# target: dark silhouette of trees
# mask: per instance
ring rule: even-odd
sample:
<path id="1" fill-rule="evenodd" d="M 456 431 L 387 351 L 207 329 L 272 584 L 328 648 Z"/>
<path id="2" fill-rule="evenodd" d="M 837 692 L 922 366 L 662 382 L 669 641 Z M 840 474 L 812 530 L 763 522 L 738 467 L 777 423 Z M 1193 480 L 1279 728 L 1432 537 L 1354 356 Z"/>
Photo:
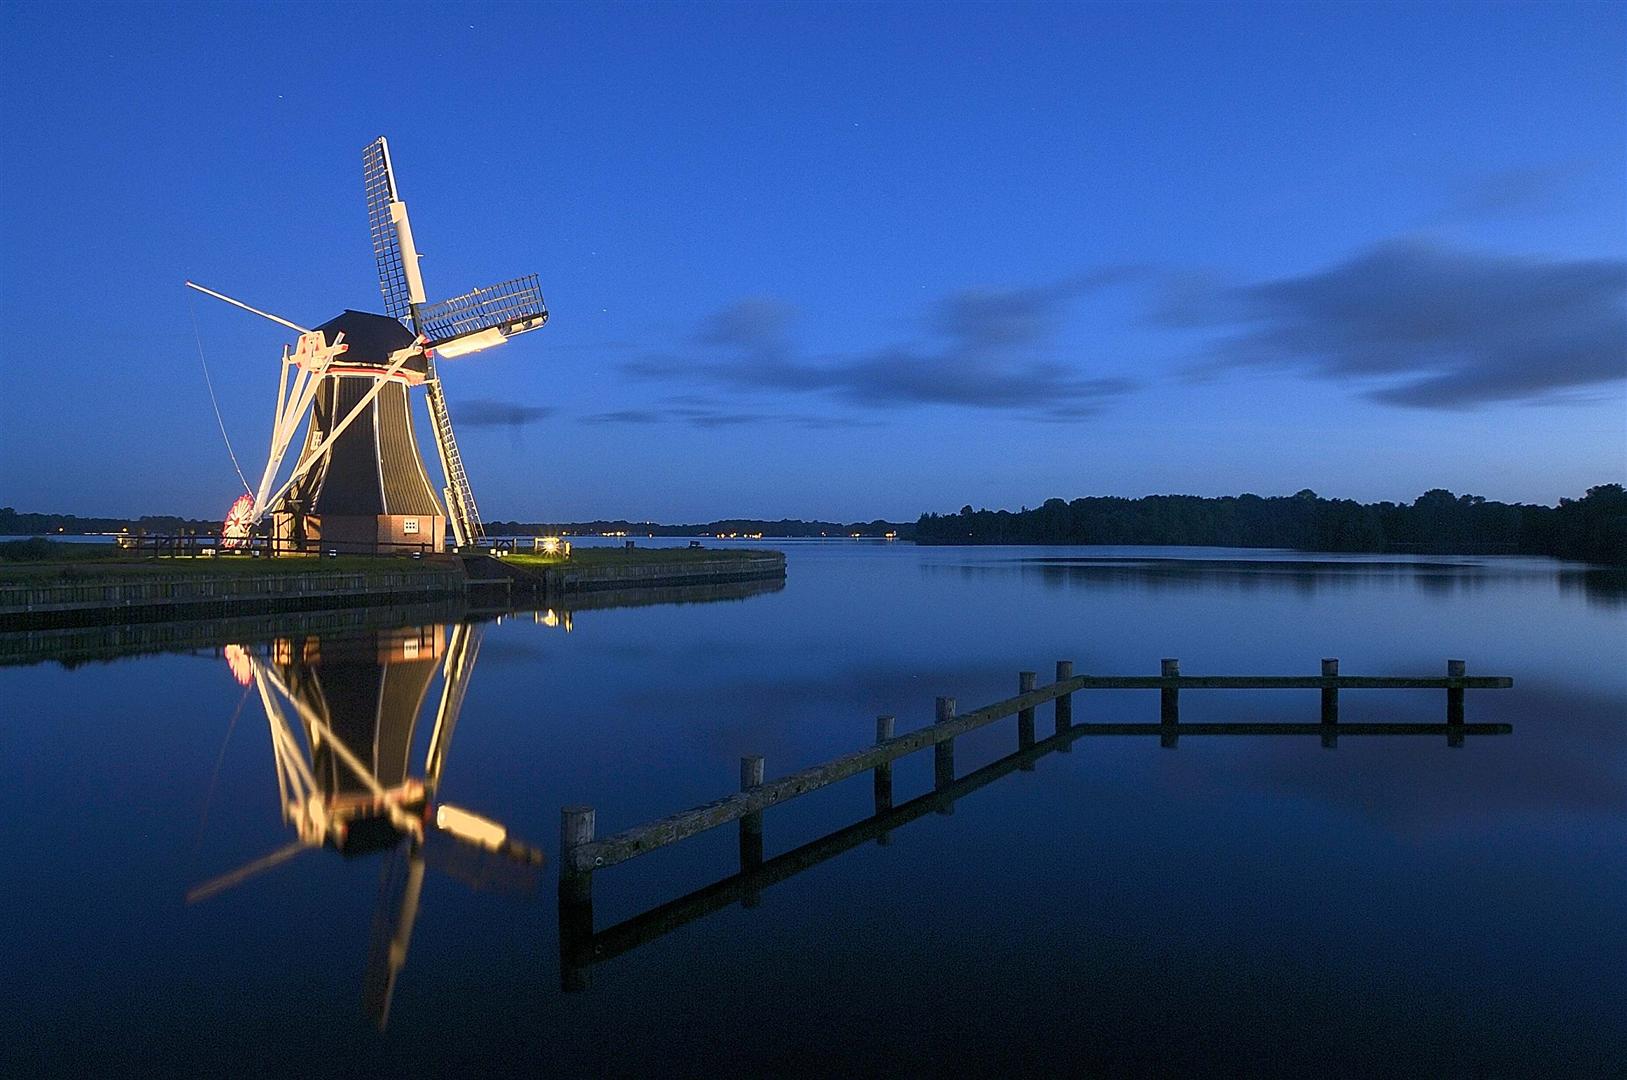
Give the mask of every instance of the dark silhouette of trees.
<path id="1" fill-rule="evenodd" d="M 1502 503 L 1439 489 L 1429 490 L 1409 505 L 1386 502 L 1371 504 L 1324 498 L 1308 488 L 1291 496 L 1263 498 L 1253 494 L 1215 498 L 1159 494 L 1138 499 L 1107 497 L 1047 500 L 1041 507 L 1014 512 L 963 507 L 957 515 L 924 514 L 916 524 L 915 539 L 924 544 L 1020 544 L 1185 545 L 1282 548 L 1337 552 L 1386 552 L 1482 554 L 1542 554 L 1594 562 L 1627 563 L 1627 495 L 1620 483 L 1591 487 L 1582 499 L 1562 499 L 1557 507 Z"/>

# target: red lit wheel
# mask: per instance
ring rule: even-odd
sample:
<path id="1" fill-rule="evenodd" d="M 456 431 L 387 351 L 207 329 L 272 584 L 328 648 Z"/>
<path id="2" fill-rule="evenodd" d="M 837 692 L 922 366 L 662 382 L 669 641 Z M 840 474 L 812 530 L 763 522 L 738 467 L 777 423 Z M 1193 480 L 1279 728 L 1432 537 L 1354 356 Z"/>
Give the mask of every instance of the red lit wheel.
<path id="1" fill-rule="evenodd" d="M 226 549 L 235 549 L 244 546 L 251 532 L 252 526 L 253 497 L 246 493 L 234 501 L 224 521 L 222 529 L 222 547 Z"/>

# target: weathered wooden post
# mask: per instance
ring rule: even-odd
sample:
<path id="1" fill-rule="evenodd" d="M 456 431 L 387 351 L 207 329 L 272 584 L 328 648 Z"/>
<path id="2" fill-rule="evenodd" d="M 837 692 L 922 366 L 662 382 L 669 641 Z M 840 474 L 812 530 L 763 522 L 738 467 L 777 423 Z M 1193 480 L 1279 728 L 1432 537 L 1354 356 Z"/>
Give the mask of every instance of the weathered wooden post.
<path id="1" fill-rule="evenodd" d="M 741 873 L 746 874 L 760 867 L 763 860 L 763 814 L 759 811 L 743 815 L 739 820 L 739 848 Z M 764 780 L 764 758 L 758 754 L 740 758 L 740 791 L 745 792 L 760 786 Z M 760 902 L 760 891 L 748 890 L 742 897 L 742 907 L 755 908 Z"/>
<path id="2" fill-rule="evenodd" d="M 591 869 L 578 869 L 575 865 L 574 854 L 577 849 L 592 842 L 594 838 L 596 813 L 592 807 L 578 805 L 563 808 L 561 814 L 561 882 L 571 882 L 574 892 L 586 898 L 591 897 Z"/>
<path id="3" fill-rule="evenodd" d="M 1055 732 L 1062 732 L 1072 726 L 1072 693 L 1058 696 L 1055 701 Z M 1057 660 L 1056 665 L 1056 674 L 1055 681 L 1059 683 L 1069 680 L 1073 677 L 1073 664 L 1071 660 Z M 1070 745 L 1059 746 L 1059 750 L 1068 750 Z"/>
<path id="4" fill-rule="evenodd" d="M 1178 725 L 1178 688 L 1161 688 L 1160 695 L 1160 723 L 1171 729 L 1161 734 L 1160 745 L 1164 748 L 1176 748 L 1178 736 L 1173 729 Z M 1179 677 L 1179 661 L 1175 658 L 1164 658 L 1161 662 L 1161 675 L 1165 678 Z"/>
<path id="5" fill-rule="evenodd" d="M 934 790 L 941 790 L 953 784 L 955 777 L 953 738 L 935 742 L 934 753 Z M 941 725 L 954 721 L 956 710 L 956 700 L 951 697 L 937 697 L 936 702 L 936 712 L 935 723 Z M 950 802 L 939 808 L 937 812 L 946 815 L 953 813 L 953 804 Z"/>
<path id="6" fill-rule="evenodd" d="M 1321 724 L 1328 725 L 1330 729 L 1323 732 L 1321 739 L 1323 748 L 1333 749 L 1337 748 L 1337 732 L 1331 728 L 1338 720 L 1338 688 L 1324 687 L 1321 691 Z M 1321 661 L 1323 678 L 1337 677 L 1339 673 L 1339 660 L 1335 658 L 1325 658 Z"/>
<path id="7" fill-rule="evenodd" d="M 1465 690 L 1460 686 L 1447 689 L 1447 724 L 1455 726 L 1463 726 L 1465 715 L 1464 700 Z M 1466 677 L 1466 661 L 1459 659 L 1448 659 L 1447 664 L 1447 674 L 1449 678 L 1460 679 Z M 1448 745 L 1454 747 L 1462 747 L 1464 743 L 1462 731 L 1454 731 L 1448 733 Z"/>
<path id="8" fill-rule="evenodd" d="M 592 957 L 593 917 L 591 888 L 592 871 L 574 869 L 574 850 L 593 841 L 595 830 L 595 810 L 586 806 L 563 807 L 561 816 L 560 875 L 558 892 L 561 987 L 564 992 L 583 991 L 589 986 Z"/>
<path id="9" fill-rule="evenodd" d="M 1461 725 L 1464 721 L 1464 689 L 1461 686 L 1447 689 L 1447 722 Z M 1458 659 L 1448 659 L 1447 664 L 1447 678 L 1460 679 L 1466 677 L 1466 661 Z"/>
<path id="10" fill-rule="evenodd" d="M 873 771 L 874 813 L 879 815 L 891 809 L 893 805 L 893 787 L 892 766 L 890 762 L 879 763 Z M 876 744 L 882 744 L 894 738 L 895 717 L 890 715 L 883 715 L 876 718 Z M 877 845 L 886 846 L 890 841 L 889 834 L 883 833 L 877 837 Z"/>
<path id="11" fill-rule="evenodd" d="M 1018 710 L 1017 718 L 1018 740 L 1019 750 L 1029 749 L 1035 742 L 1035 709 L 1031 707 Z M 1036 687 L 1037 673 L 1033 671 L 1021 671 L 1019 675 L 1018 694 L 1031 693 Z M 1021 767 L 1023 771 L 1033 771 L 1033 764 L 1028 764 Z"/>

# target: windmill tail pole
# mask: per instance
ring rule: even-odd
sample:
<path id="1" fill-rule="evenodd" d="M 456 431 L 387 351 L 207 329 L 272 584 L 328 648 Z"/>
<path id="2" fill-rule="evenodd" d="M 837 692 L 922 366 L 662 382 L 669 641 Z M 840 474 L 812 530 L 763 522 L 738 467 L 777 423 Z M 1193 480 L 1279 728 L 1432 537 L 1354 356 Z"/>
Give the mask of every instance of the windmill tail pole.
<path id="1" fill-rule="evenodd" d="M 241 301 L 188 280 L 184 283 L 188 287 L 296 331 L 302 335 L 310 333 L 310 331 L 288 320 L 255 308 Z"/>

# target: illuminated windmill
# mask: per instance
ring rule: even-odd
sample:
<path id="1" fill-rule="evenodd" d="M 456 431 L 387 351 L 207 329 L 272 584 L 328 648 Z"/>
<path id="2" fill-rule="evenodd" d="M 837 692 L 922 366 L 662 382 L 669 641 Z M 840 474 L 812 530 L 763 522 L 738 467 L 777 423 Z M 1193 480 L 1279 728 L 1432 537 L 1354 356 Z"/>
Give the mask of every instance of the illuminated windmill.
<path id="1" fill-rule="evenodd" d="M 370 228 L 386 315 L 350 310 L 311 330 L 188 281 L 187 285 L 295 330 L 301 335 L 292 353 L 284 351 L 270 451 L 258 490 L 237 501 L 225 522 L 225 546 L 237 546 L 269 515 L 279 547 L 296 549 L 391 550 L 391 545 L 425 544 L 439 551 L 448 521 L 459 546 L 475 543 L 484 531 L 457 445 L 435 362 L 477 352 L 544 325 L 549 316 L 534 274 L 427 305 L 406 204 L 399 197 L 384 137 L 364 149 L 364 181 Z M 409 389 L 425 386 L 443 477 L 444 515 L 413 434 Z M 292 473 L 278 486 L 277 477 L 288 448 L 309 415 L 305 439 Z"/>

